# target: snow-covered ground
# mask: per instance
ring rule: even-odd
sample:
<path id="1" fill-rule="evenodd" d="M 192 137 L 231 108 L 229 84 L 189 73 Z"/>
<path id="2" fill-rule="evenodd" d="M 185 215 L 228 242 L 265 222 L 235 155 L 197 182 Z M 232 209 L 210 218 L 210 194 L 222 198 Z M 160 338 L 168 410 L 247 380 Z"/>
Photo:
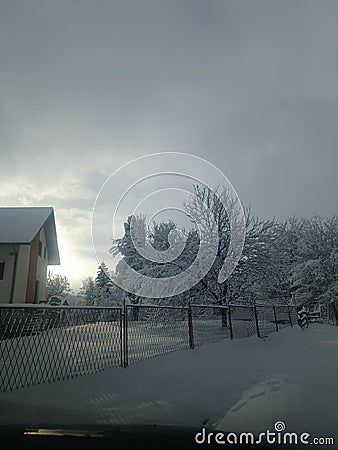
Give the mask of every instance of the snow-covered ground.
<path id="1" fill-rule="evenodd" d="M 77 424 L 164 424 L 201 426 L 205 423 L 225 431 L 250 431 L 258 433 L 273 428 L 274 423 L 279 420 L 286 424 L 286 431 L 307 432 L 314 436 L 333 436 L 338 444 L 338 327 L 316 324 L 302 331 L 298 326 L 284 329 L 261 340 L 254 336 L 231 341 L 226 339 L 216 343 L 205 344 L 192 350 L 183 350 L 142 361 L 127 368 L 115 367 L 95 375 L 89 375 L 65 381 L 35 386 L 11 392 L 0 393 L 0 424 L 24 423 L 69 425 Z"/>

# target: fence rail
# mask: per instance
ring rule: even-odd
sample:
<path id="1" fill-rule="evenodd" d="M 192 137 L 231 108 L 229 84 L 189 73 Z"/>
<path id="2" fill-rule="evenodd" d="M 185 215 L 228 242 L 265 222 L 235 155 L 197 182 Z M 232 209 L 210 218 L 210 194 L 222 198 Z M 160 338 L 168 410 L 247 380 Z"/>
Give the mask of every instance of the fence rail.
<path id="1" fill-rule="evenodd" d="M 282 305 L 269 306 L 265 305 L 233 305 L 223 306 L 190 304 L 184 307 L 153 305 L 129 305 L 124 304 L 123 308 L 115 307 L 81 307 L 34 305 L 22 305 L 0 306 L 0 390 L 10 390 L 46 382 L 56 381 L 96 372 L 115 366 L 125 366 L 155 356 L 177 350 L 193 348 L 204 343 L 255 335 L 263 337 L 286 326 L 292 326 L 297 323 L 297 315 L 294 307 Z"/>

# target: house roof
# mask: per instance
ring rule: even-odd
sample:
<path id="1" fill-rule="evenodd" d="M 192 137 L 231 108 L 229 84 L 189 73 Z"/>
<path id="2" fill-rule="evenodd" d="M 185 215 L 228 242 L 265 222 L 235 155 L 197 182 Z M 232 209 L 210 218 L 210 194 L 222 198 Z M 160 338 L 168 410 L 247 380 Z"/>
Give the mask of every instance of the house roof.
<path id="1" fill-rule="evenodd" d="M 48 252 L 48 264 L 52 265 L 56 265 L 60 264 L 60 260 L 57 239 L 54 212 L 53 207 L 0 207 L 0 244 L 30 244 L 40 230 L 44 227 Z"/>

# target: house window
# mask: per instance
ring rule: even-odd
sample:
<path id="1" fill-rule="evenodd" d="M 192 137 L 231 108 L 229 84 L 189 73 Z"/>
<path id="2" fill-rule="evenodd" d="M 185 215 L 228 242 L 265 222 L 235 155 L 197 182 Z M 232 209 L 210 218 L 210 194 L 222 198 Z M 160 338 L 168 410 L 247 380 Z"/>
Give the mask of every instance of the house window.
<path id="1" fill-rule="evenodd" d="M 44 259 L 46 259 L 46 253 L 47 255 L 46 248 L 46 247 L 44 247 Z"/>
<path id="2" fill-rule="evenodd" d="M 41 258 L 42 252 L 42 243 L 40 240 L 39 242 L 38 254 Z"/>
<path id="3" fill-rule="evenodd" d="M 4 272 L 5 264 L 4 262 L 0 262 L 0 280 L 3 280 L 4 278 Z"/>

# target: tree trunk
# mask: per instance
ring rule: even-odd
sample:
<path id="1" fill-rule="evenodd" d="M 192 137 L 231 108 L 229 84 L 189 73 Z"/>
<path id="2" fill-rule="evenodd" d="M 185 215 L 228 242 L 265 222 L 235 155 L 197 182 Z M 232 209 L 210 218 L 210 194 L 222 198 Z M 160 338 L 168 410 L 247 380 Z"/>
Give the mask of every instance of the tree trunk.
<path id="1" fill-rule="evenodd" d="M 335 303 L 331 303 L 333 313 L 335 318 L 336 323 L 336 327 L 338 324 L 338 313 Z"/>

